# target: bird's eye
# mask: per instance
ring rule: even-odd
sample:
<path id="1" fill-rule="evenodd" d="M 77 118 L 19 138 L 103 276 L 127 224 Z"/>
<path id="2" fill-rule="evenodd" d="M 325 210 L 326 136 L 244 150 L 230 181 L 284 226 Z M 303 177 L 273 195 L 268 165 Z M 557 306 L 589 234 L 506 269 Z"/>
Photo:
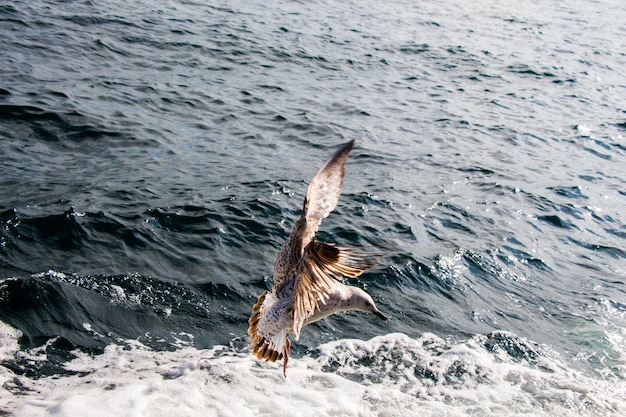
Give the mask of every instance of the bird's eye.
<path id="1" fill-rule="evenodd" d="M 365 305 L 366 307 L 370 307 L 372 305 L 367 301 L 366 300 Z"/>

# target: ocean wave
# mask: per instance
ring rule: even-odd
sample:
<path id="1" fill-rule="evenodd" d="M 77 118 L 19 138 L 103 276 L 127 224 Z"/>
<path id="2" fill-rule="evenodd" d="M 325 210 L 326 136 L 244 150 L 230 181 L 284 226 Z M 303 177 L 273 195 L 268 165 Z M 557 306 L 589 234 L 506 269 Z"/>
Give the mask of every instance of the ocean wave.
<path id="1" fill-rule="evenodd" d="M 466 341 L 450 342 L 428 333 L 414 339 L 402 334 L 389 334 L 366 341 L 345 339 L 325 344 L 310 354 L 291 360 L 287 378 L 283 377 L 278 365 L 256 361 L 247 351 L 237 347 L 239 341 L 202 351 L 188 346 L 173 352 L 156 352 L 136 341 L 130 340 L 121 345 L 108 345 L 100 355 L 79 354 L 65 365 L 66 375 L 35 379 L 15 374 L 3 367 L 0 374 L 8 393 L 0 402 L 0 410 L 19 416 L 74 415 L 133 415 L 152 416 L 184 412 L 188 416 L 224 415 L 251 416 L 266 415 L 337 416 L 423 415 L 428 416 L 511 416 L 515 415 L 588 416 L 618 416 L 626 411 L 626 403 L 621 394 L 626 387 L 625 379 L 614 376 L 598 379 L 573 370 L 552 352 L 507 332 L 473 336 Z M 8 328 L 4 339 L 14 337 Z"/>
<path id="2" fill-rule="evenodd" d="M 31 375 L 36 372 L 45 375 L 57 373 L 74 354 L 74 350 L 96 353 L 102 351 L 107 345 L 129 339 L 135 339 L 154 349 L 169 350 L 180 348 L 180 333 L 194 334 L 190 343 L 198 347 L 206 347 L 227 341 L 230 327 L 235 323 L 245 323 L 247 315 L 236 307 L 250 301 L 239 294 L 244 291 L 223 284 L 211 283 L 193 286 L 181 284 L 175 281 L 167 282 L 136 274 L 83 276 L 52 271 L 25 278 L 11 278 L 0 281 L 0 319 L 20 331 L 21 335 L 19 339 L 21 350 L 40 350 L 49 357 L 45 362 L 33 363 L 17 359 L 10 365 L 14 370 Z"/>
<path id="3" fill-rule="evenodd" d="M 97 125 L 95 121 L 76 111 L 67 111 L 59 112 L 36 106 L 24 105 L 0 104 L 0 119 L 6 124 L 15 124 L 20 123 L 21 130 L 26 126 L 30 127 L 37 138 L 41 139 L 47 142 L 61 142 L 65 140 L 73 142 L 79 142 L 87 140 L 95 140 L 109 138 L 121 138 L 124 134 Z M 64 93 L 49 91 L 48 94 L 67 98 Z M 81 149 L 73 145 L 72 150 Z M 94 151 L 90 147 L 89 151 Z"/>

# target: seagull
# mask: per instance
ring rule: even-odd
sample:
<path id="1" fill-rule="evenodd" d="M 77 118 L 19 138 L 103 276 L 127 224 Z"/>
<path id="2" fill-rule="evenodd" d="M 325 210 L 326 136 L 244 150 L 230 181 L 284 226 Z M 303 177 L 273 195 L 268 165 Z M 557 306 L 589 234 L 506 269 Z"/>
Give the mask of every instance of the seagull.
<path id="1" fill-rule="evenodd" d="M 296 222 L 290 235 L 278 253 L 274 264 L 272 292 L 264 291 L 253 308 L 248 331 L 253 354 L 260 360 L 274 362 L 284 358 L 283 373 L 285 377 L 291 344 L 289 334 L 293 333 L 295 340 L 299 339 L 302 327 L 340 311 L 355 310 L 371 313 L 387 322 L 385 315 L 379 311 L 370 295 L 360 288 L 346 285 L 341 282 L 342 277 L 356 278 L 374 265 L 366 261 L 365 256 L 349 248 L 316 240 L 315 235 L 321 223 L 337 206 L 343 181 L 346 160 L 356 141 L 352 140 L 340 147 L 316 174 L 310 182 L 304 202 L 301 216 Z"/>

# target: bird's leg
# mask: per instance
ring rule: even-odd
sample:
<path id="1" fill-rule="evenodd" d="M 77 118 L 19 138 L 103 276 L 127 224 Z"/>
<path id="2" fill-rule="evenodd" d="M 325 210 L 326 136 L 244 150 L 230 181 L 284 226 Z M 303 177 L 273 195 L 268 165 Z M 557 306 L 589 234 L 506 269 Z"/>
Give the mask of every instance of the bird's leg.
<path id="1" fill-rule="evenodd" d="M 283 350 L 284 359 L 283 372 L 285 379 L 286 377 L 286 372 L 289 356 L 290 349 L 291 343 L 289 339 L 290 338 L 286 338 L 286 343 Z"/>

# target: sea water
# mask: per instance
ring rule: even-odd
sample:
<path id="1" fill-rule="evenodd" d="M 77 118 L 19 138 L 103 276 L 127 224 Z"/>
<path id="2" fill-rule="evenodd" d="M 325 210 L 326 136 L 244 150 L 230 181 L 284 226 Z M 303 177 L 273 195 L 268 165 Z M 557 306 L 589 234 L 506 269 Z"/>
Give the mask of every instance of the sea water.
<path id="1" fill-rule="evenodd" d="M 509 4 L 489 2 L 357 1 L 196 2 L 36 1 L 0 4 L 1 34 L 0 98 L 0 413 L 19 416 L 197 416 L 295 415 L 396 416 L 620 416 L 626 413 L 626 276 L 625 169 L 626 91 L 622 68 L 626 66 L 625 6 L 619 1 L 540 1 Z M 367 289 L 389 322 L 358 312 L 340 313 L 307 327 L 293 346 L 286 379 L 279 364 L 258 363 L 248 348 L 247 321 L 258 294 L 271 287 L 272 262 L 300 212 L 308 181 L 339 145 L 355 138 L 338 207 L 323 223 L 317 238 L 343 245 L 376 248 L 378 265 L 350 284 Z"/>

